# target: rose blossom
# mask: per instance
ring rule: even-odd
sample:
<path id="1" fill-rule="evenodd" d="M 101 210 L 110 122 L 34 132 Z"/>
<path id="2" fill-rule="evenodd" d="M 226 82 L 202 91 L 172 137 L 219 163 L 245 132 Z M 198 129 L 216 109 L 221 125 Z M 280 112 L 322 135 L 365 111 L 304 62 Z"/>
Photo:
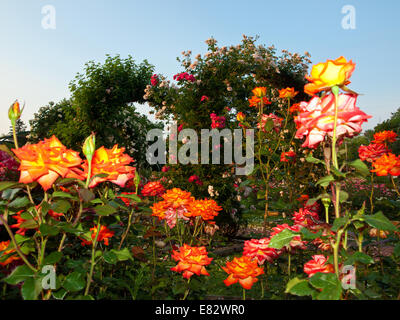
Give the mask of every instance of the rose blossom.
<path id="1" fill-rule="evenodd" d="M 322 98 L 316 97 L 312 98 L 310 102 L 301 102 L 300 107 L 301 113 L 295 119 L 296 124 L 298 129 L 296 133 L 296 138 L 300 139 L 306 135 L 306 139 L 302 146 L 303 147 L 316 148 L 324 139 L 327 134 L 331 137 L 333 137 L 335 110 L 335 98 L 333 94 L 329 94 Z M 337 137 L 341 138 L 354 136 L 361 132 L 361 124 L 371 117 L 356 107 L 357 96 L 353 94 L 340 94 L 338 100 Z"/>

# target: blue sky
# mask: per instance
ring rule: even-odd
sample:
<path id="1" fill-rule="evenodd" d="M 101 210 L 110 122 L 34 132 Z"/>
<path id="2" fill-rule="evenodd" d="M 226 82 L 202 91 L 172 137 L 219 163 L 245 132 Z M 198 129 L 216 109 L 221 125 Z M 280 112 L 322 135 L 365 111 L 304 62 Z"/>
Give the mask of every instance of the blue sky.
<path id="1" fill-rule="evenodd" d="M 241 1 L 235 0 L 154 0 L 150 1 L 134 0 L 45 0 L 0 0 L 0 103 L 4 117 L 0 117 L 0 133 L 8 132 L 9 124 L 6 116 L 9 105 L 17 98 L 24 99 L 27 104 L 22 118 L 26 124 L 39 107 L 69 96 L 68 84 L 88 60 L 103 61 L 106 54 L 120 54 L 123 58 L 130 54 L 139 62 L 146 59 L 156 67 L 156 71 L 171 77 L 180 70 L 176 58 L 183 50 L 191 50 L 194 54 L 206 52 L 204 40 L 212 36 L 218 40 L 220 45 L 234 45 L 240 42 L 243 34 L 260 37 L 258 43 L 300 53 L 310 52 L 314 63 L 336 58 L 342 55 L 355 62 L 357 66 L 352 78 L 351 88 L 363 94 L 359 99 L 358 106 L 373 117 L 364 128 L 371 128 L 377 123 L 389 117 L 400 105 L 398 97 L 400 66 L 399 60 L 400 0 L 374 0 L 323 0 L 288 0 L 284 1 L 256 0 Z M 356 30 L 343 30 L 341 23 L 343 16 L 341 10 L 344 5 L 353 5 L 356 11 Z M 41 23 L 44 16 L 41 12 L 44 5 L 53 5 L 56 10 L 56 30 L 43 30 Z M 150 111 L 144 106 L 139 109 L 146 114 Z"/>

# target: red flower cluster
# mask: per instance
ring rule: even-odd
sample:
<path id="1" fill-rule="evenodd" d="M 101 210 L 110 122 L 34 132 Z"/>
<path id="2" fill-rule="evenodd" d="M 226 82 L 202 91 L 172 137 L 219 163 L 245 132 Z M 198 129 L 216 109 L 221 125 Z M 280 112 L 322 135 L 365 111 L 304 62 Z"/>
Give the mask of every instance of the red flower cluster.
<path id="1" fill-rule="evenodd" d="M 294 223 L 305 227 L 311 227 L 315 225 L 316 224 L 314 220 L 318 221 L 319 220 L 319 216 L 317 212 L 313 211 L 310 207 L 304 207 L 295 212 L 293 218 Z"/>
<path id="2" fill-rule="evenodd" d="M 158 76 L 157 74 L 153 74 L 150 81 L 152 86 L 156 86 L 159 82 Z"/>
<path id="3" fill-rule="evenodd" d="M 153 197 L 158 197 L 165 193 L 165 189 L 163 185 L 158 181 L 154 181 L 156 182 L 150 182 L 146 184 L 143 188 L 141 192 L 143 196 L 148 197 L 152 196 Z"/>
<path id="4" fill-rule="evenodd" d="M 294 161 L 296 156 L 296 153 L 293 151 L 289 151 L 287 152 L 282 152 L 280 159 L 281 162 L 285 162 Z"/>
<path id="5" fill-rule="evenodd" d="M 371 144 L 367 146 L 360 146 L 358 150 L 359 156 L 359 158 L 363 161 L 371 162 L 371 163 L 381 157 L 382 155 L 387 153 L 391 151 L 383 144 L 371 143 L 373 144 Z"/>
<path id="6" fill-rule="evenodd" d="M 195 82 L 196 80 L 194 76 L 187 73 L 188 72 L 182 72 L 184 73 L 180 73 L 173 76 L 173 79 L 177 81 L 179 81 L 186 80 L 191 82 Z"/>
<path id="7" fill-rule="evenodd" d="M 191 175 L 193 176 L 189 177 L 188 181 L 191 183 L 195 183 L 200 186 L 204 185 L 203 184 L 203 183 L 197 175 Z"/>
<path id="8" fill-rule="evenodd" d="M 245 241 L 244 246 L 243 255 L 252 258 L 256 259 L 259 265 L 263 265 L 265 261 L 272 263 L 282 252 L 282 250 L 278 250 L 273 248 L 269 248 L 268 246 L 270 242 L 270 238 L 264 238 L 262 239 L 254 239 Z"/>
<path id="9" fill-rule="evenodd" d="M 214 113 L 212 113 L 211 112 L 210 117 L 212 121 L 211 128 L 213 129 L 217 129 L 215 128 L 221 129 L 225 128 L 225 122 L 226 120 L 224 116 L 218 116 Z"/>
<path id="10" fill-rule="evenodd" d="M 19 165 L 17 161 L 11 156 L 6 152 L 2 150 L 0 150 L 0 181 L 6 179 L 6 175 L 7 171 L 10 171 L 17 172 L 18 170 Z"/>

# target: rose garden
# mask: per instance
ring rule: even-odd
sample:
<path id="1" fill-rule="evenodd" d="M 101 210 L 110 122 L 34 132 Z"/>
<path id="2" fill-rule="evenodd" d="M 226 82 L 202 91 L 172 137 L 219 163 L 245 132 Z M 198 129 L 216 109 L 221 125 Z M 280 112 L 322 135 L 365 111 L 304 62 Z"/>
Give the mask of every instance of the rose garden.
<path id="1" fill-rule="evenodd" d="M 183 69 L 170 77 L 159 74 L 147 60 L 137 65 L 132 58 L 108 57 L 103 65 L 89 62 L 70 84 L 71 98 L 42 108 L 35 115 L 28 135 L 21 130 L 22 101 L 14 101 L 7 112 L 12 128 L 9 139 L 4 140 L 0 152 L 0 257 L 1 299 L 47 300 L 88 299 L 160 300 L 237 299 L 270 300 L 284 299 L 347 300 L 400 299 L 399 263 L 400 259 L 399 201 L 400 151 L 396 113 L 373 130 L 364 131 L 363 125 L 371 118 L 357 102 L 359 93 L 352 90 L 351 78 L 358 66 L 348 57 L 327 57 L 326 61 L 311 65 L 308 52 L 303 55 L 283 51 L 279 56 L 275 48 L 257 44 L 257 39 L 245 36 L 239 45 L 220 48 L 215 38 L 207 39 L 208 53 L 194 57 L 190 51 L 183 52 L 180 61 Z M 243 139 L 234 141 L 233 147 L 225 136 L 204 151 L 209 161 L 203 163 L 199 153 L 186 164 L 170 150 L 189 151 L 192 137 L 186 136 L 187 128 L 199 135 L 204 128 L 216 132 L 239 132 Z M 164 131 L 176 127 L 173 138 L 161 135 L 157 139 L 166 146 L 153 156 L 167 159 L 164 163 L 147 161 L 152 142 L 146 137 L 151 130 Z M 156 124 L 137 113 L 133 103 L 145 103 L 157 119 Z M 229 161 L 212 162 L 216 152 L 228 154 Z M 253 163 L 247 174 L 238 174 L 237 168 Z M 233 154 L 239 151 L 243 161 L 238 164 Z"/>

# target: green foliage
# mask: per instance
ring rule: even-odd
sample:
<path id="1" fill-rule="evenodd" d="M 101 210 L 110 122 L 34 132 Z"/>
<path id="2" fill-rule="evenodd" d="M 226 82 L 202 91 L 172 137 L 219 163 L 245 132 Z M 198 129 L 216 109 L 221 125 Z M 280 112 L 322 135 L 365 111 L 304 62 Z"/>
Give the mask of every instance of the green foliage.
<path id="1" fill-rule="evenodd" d="M 30 122 L 31 128 L 31 138 L 33 142 L 55 135 L 68 147 L 76 150 L 80 150 L 84 140 L 92 132 L 96 132 L 96 142 L 98 146 L 103 145 L 109 149 L 115 144 L 126 148 L 126 152 L 132 156 L 136 161 L 137 166 L 146 166 L 145 152 L 147 148 L 146 132 L 153 128 L 162 128 L 161 123 L 155 124 L 149 121 L 146 116 L 138 114 L 133 103 L 143 103 L 144 90 L 149 81 L 153 68 L 147 61 L 137 64 L 130 56 L 124 60 L 118 56 L 113 57 L 108 56 L 103 64 L 91 61 L 86 64 L 83 73 L 78 73 L 75 78 L 70 84 L 71 96 L 69 100 L 64 99 L 58 103 L 51 102 L 48 106 L 42 107 Z"/>
<path id="2" fill-rule="evenodd" d="M 242 112 L 247 116 L 253 117 L 256 112 L 254 108 L 250 107 L 248 100 L 251 96 L 251 92 L 255 87 L 262 86 L 267 87 L 267 95 L 273 103 L 265 108 L 265 113 L 270 113 L 282 107 L 278 90 L 290 86 L 300 92 L 295 101 L 305 98 L 303 90 L 308 61 L 307 57 L 284 51 L 280 57 L 273 46 L 267 48 L 263 45 L 256 45 L 257 38 L 245 37 L 239 45 L 227 47 L 217 47 L 217 40 L 211 39 L 207 40 L 208 50 L 204 56 L 198 55 L 194 61 L 190 52 L 185 52 L 183 59 L 177 58 L 183 67 L 182 71 L 194 77 L 195 81 L 181 80 L 176 85 L 171 83 L 163 75 L 157 75 L 158 83 L 147 87 L 145 96 L 150 106 L 155 109 L 156 117 L 200 132 L 201 129 L 211 129 L 210 113 L 225 117 L 227 129 L 239 129 L 235 114 Z M 218 195 L 213 198 L 224 208 L 224 213 L 219 218 L 223 217 L 232 225 L 230 217 L 233 213 L 240 218 L 240 206 L 237 200 L 238 193 L 233 184 L 240 184 L 232 165 L 174 165 L 172 170 L 166 174 L 173 185 L 192 192 L 195 197 L 210 197 L 208 190 L 210 185 Z M 189 177 L 196 174 L 204 184 L 200 185 L 188 182 Z M 253 119 L 250 126 L 255 127 L 256 123 Z M 224 150 L 222 145 L 221 154 Z"/>

